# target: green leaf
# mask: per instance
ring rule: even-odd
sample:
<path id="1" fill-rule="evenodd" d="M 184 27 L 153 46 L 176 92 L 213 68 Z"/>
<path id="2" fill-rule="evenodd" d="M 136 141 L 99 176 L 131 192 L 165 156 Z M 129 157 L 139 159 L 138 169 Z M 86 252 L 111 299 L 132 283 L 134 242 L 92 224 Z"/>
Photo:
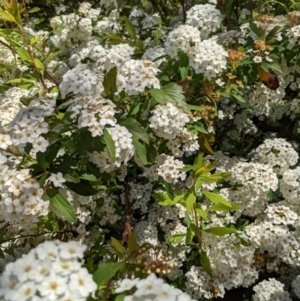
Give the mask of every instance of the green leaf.
<path id="1" fill-rule="evenodd" d="M 243 103 L 246 102 L 244 98 L 241 94 L 239 94 L 236 92 L 232 91 L 232 96 L 238 100 L 238 101 Z"/>
<path id="2" fill-rule="evenodd" d="M 73 172 L 65 174 L 64 175 L 64 179 L 65 177 L 66 181 L 74 183 L 80 183 L 80 179 L 76 172 L 74 170 Z"/>
<path id="3" fill-rule="evenodd" d="M 167 84 L 160 89 L 155 89 L 153 88 L 148 91 L 151 95 L 158 103 L 163 104 L 170 102 L 179 107 L 184 111 L 186 112 L 190 112 L 185 101 L 185 96 L 184 96 L 182 87 L 173 82 Z"/>
<path id="4" fill-rule="evenodd" d="M 38 152 L 36 155 L 38 165 L 45 170 L 47 168 L 46 157 L 45 153 L 43 152 Z"/>
<path id="5" fill-rule="evenodd" d="M 241 205 L 236 204 L 232 204 L 231 202 L 231 208 L 229 208 L 229 207 L 222 204 L 219 204 L 211 206 L 208 209 L 207 207 L 207 211 L 222 211 L 237 210 L 242 208 Z"/>
<path id="6" fill-rule="evenodd" d="M 237 232 L 236 229 L 232 228 L 222 227 L 213 227 L 215 228 L 210 228 L 202 230 L 205 231 L 207 233 L 208 233 L 218 236 L 224 236 L 228 234 L 235 233 Z"/>
<path id="7" fill-rule="evenodd" d="M 169 183 L 165 181 L 164 182 L 164 186 L 167 193 L 169 197 L 169 198 L 173 199 L 174 197 L 173 186 Z"/>
<path id="8" fill-rule="evenodd" d="M 207 213 L 201 208 L 197 207 L 196 209 L 196 213 L 201 217 L 205 219 L 207 219 Z"/>
<path id="9" fill-rule="evenodd" d="M 263 38 L 264 40 L 264 31 L 260 28 L 253 22 L 250 22 L 249 25 L 250 25 L 250 29 L 256 34 L 258 38 L 262 40 Z"/>
<path id="10" fill-rule="evenodd" d="M 181 80 L 184 80 L 187 76 L 189 72 L 189 69 L 191 68 L 187 67 L 181 67 L 179 68 L 181 76 Z"/>
<path id="11" fill-rule="evenodd" d="M 110 279 L 114 277 L 117 272 L 124 266 L 124 263 L 117 263 L 109 262 L 111 263 L 106 263 L 99 266 L 97 270 L 94 272 L 93 277 L 94 281 L 96 282 L 98 286 L 106 284 Z"/>
<path id="12" fill-rule="evenodd" d="M 103 132 L 103 136 L 104 144 L 106 145 L 105 148 L 112 162 L 115 162 L 116 158 L 116 147 L 114 142 L 110 134 L 106 128 L 104 128 Z"/>
<path id="13" fill-rule="evenodd" d="M 126 127 L 128 130 L 133 136 L 133 138 L 139 139 L 143 141 L 147 144 L 149 144 L 149 137 L 147 132 L 140 123 L 133 118 L 129 118 L 122 120 L 118 123 L 122 126 Z"/>
<path id="14" fill-rule="evenodd" d="M 196 201 L 196 197 L 194 193 L 194 191 L 190 191 L 187 196 L 185 200 L 185 205 L 188 212 L 190 212 L 192 210 L 193 206 L 194 205 Z"/>
<path id="15" fill-rule="evenodd" d="M 171 205 L 173 200 L 169 197 L 167 193 L 155 193 L 151 195 L 154 197 L 157 201 L 158 199 L 158 204 L 162 206 L 169 206 Z"/>
<path id="16" fill-rule="evenodd" d="M 125 16 L 121 18 L 123 19 L 122 20 L 126 21 L 125 22 L 125 26 L 129 35 L 130 35 L 133 40 L 136 40 L 137 36 L 136 38 L 136 30 L 134 26 L 129 19 Z"/>
<path id="17" fill-rule="evenodd" d="M 111 237 L 111 241 L 114 249 L 116 252 L 118 256 L 119 257 L 123 257 L 126 252 L 125 248 L 124 247 L 121 242 L 116 239 L 113 237 Z"/>
<path id="18" fill-rule="evenodd" d="M 128 240 L 128 252 L 130 256 L 136 249 L 137 245 L 136 239 L 136 235 L 135 232 L 133 232 L 129 235 Z"/>
<path id="19" fill-rule="evenodd" d="M 17 23 L 16 20 L 13 15 L 6 11 L 4 11 L 1 7 L 0 9 L 0 18 L 4 19 L 6 21 Z"/>
<path id="20" fill-rule="evenodd" d="M 180 233 L 182 234 L 175 234 L 170 237 L 169 240 L 170 243 L 176 243 L 182 240 L 187 235 L 184 233 Z"/>
<path id="21" fill-rule="evenodd" d="M 40 71 L 43 76 L 44 73 L 44 66 L 42 62 L 37 58 L 34 58 L 34 60 L 35 64 Z"/>
<path id="22" fill-rule="evenodd" d="M 18 55 L 19 55 L 22 60 L 26 61 L 31 62 L 31 58 L 29 54 L 26 50 L 22 48 L 18 48 L 16 51 Z"/>
<path id="23" fill-rule="evenodd" d="M 76 193 L 83 196 L 89 196 L 94 195 L 99 192 L 95 189 L 94 188 L 92 185 L 90 185 L 88 181 L 84 181 L 84 180 L 79 183 L 66 182 L 63 184 Z"/>
<path id="24" fill-rule="evenodd" d="M 147 160 L 147 151 L 146 147 L 135 138 L 133 138 L 132 142 L 135 147 L 135 151 L 142 163 L 145 165 L 148 163 Z"/>
<path id="25" fill-rule="evenodd" d="M 125 299 L 126 295 L 122 294 L 121 294 L 117 296 L 116 297 L 114 301 L 123 301 Z"/>
<path id="26" fill-rule="evenodd" d="M 205 251 L 203 250 L 201 250 L 200 255 L 200 261 L 202 268 L 206 271 L 209 276 L 213 277 L 213 276 L 210 263 L 209 259 Z"/>
<path id="27" fill-rule="evenodd" d="M 80 175 L 80 179 L 83 179 L 89 181 L 94 182 L 98 181 L 96 177 L 94 176 L 96 175 L 90 174 L 85 173 L 85 174 Z"/>
<path id="28" fill-rule="evenodd" d="M 33 8 L 29 10 L 28 9 L 28 13 L 34 13 L 40 11 L 41 9 L 37 7 L 35 7 Z"/>
<path id="29" fill-rule="evenodd" d="M 113 96 L 114 94 L 117 90 L 116 84 L 117 74 L 117 67 L 113 67 L 113 69 L 112 67 L 104 77 L 103 84 L 103 85 L 105 93 L 108 96 Z"/>
<path id="30" fill-rule="evenodd" d="M 191 229 L 190 226 L 187 231 L 185 242 L 186 245 L 190 243 L 192 239 L 195 234 Z"/>
<path id="31" fill-rule="evenodd" d="M 76 222 L 77 220 L 74 210 L 70 203 L 63 194 L 62 194 L 56 189 L 48 189 L 47 192 L 48 197 L 49 195 L 49 200 L 52 206 L 56 208 L 66 219 L 68 221 L 72 223 Z"/>
<path id="32" fill-rule="evenodd" d="M 208 199 L 212 202 L 216 204 L 220 203 L 230 208 L 232 207 L 232 204 L 219 194 L 207 191 L 202 191 L 202 194 Z"/>

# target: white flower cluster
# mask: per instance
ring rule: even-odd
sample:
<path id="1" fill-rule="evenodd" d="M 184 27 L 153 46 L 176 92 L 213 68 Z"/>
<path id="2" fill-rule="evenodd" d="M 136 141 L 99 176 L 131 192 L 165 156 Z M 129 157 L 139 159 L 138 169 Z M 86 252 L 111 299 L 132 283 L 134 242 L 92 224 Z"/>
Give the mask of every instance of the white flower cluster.
<path id="1" fill-rule="evenodd" d="M 181 161 L 176 159 L 175 160 L 173 156 L 164 155 L 166 154 L 162 154 L 158 156 L 157 171 L 158 175 L 162 177 L 166 182 L 174 184 L 178 182 L 179 181 L 184 181 L 186 177 L 186 173 L 177 170 L 184 167 L 184 163 Z"/>
<path id="2" fill-rule="evenodd" d="M 189 122 L 189 118 L 188 115 L 171 103 L 169 102 L 164 105 L 156 105 L 152 112 L 152 116 L 149 120 L 150 122 L 150 126 L 154 131 L 157 136 L 166 139 L 173 139 L 180 135 L 184 128 L 185 124 Z"/>
<path id="3" fill-rule="evenodd" d="M 93 20 L 97 19 L 98 16 L 101 12 L 101 8 L 94 9 L 92 8 L 92 4 L 88 2 L 83 2 L 79 4 L 78 12 L 84 16 L 89 18 Z"/>
<path id="4" fill-rule="evenodd" d="M 294 169 L 289 169 L 285 171 L 282 173 L 282 177 L 280 180 L 280 191 L 286 202 L 299 214 L 300 214 L 300 209 L 299 205 L 300 199 L 300 167 L 298 167 Z"/>
<path id="5" fill-rule="evenodd" d="M 220 10 L 216 9 L 214 5 L 208 4 L 203 4 L 205 5 L 198 4 L 200 5 L 195 5 L 188 10 L 186 14 L 186 24 L 200 29 L 202 39 L 206 39 L 209 35 L 210 33 L 214 32 L 220 28 L 222 20 Z"/>
<path id="6" fill-rule="evenodd" d="M 49 201 L 43 199 L 44 192 L 34 178 L 31 177 L 29 169 L 23 169 L 19 170 L 14 166 L 14 162 L 9 161 L 6 157 L 0 154 L 0 191 L 1 195 L 0 204 L 0 219 L 8 222 L 27 225 L 36 220 L 40 216 L 48 214 Z"/>
<path id="7" fill-rule="evenodd" d="M 161 58 L 157 60 L 156 59 L 158 58 L 166 55 L 165 50 L 165 49 L 160 46 L 156 46 L 154 47 L 148 48 L 143 55 L 142 58 L 144 60 L 152 61 L 155 66 L 158 67 L 162 62 L 166 61 L 166 58 Z M 154 63 L 153 61 L 155 60 L 155 62 Z"/>
<path id="8" fill-rule="evenodd" d="M 131 295 L 124 298 L 124 301 L 142 301 L 146 300 L 161 301 L 194 301 L 188 294 L 183 292 L 179 289 L 173 287 L 163 281 L 163 279 L 157 278 L 155 274 L 151 274 L 145 279 L 123 279 L 118 287 L 115 289 L 116 293 L 124 292 L 136 288 L 135 292 Z"/>
<path id="9" fill-rule="evenodd" d="M 57 48 L 61 50 L 62 54 L 66 54 L 70 52 L 75 46 L 82 42 L 87 41 L 91 38 L 92 32 L 92 20 L 89 18 L 82 18 L 74 13 L 67 15 L 56 16 L 50 21 L 50 25 L 53 29 L 54 34 L 50 38 L 50 42 Z"/>
<path id="10" fill-rule="evenodd" d="M 7 134 L 9 134 L 12 141 L 12 148 L 16 147 L 20 147 L 19 152 L 25 147 L 27 143 L 31 143 L 33 147 L 30 154 L 34 155 L 38 152 L 45 152 L 49 143 L 42 135 L 48 133 L 49 129 L 48 123 L 44 121 L 44 118 L 52 114 L 54 110 L 55 105 L 55 101 L 51 98 L 46 97 L 32 100 L 29 105 L 25 108 L 21 108 L 19 112 L 7 127 Z"/>
<path id="11" fill-rule="evenodd" d="M 284 290 L 284 284 L 278 281 L 274 278 L 271 278 L 267 280 L 264 280 L 258 284 L 253 287 L 253 291 L 254 289 L 255 293 L 253 296 L 253 301 L 268 301 L 272 300 L 281 301 L 292 301 L 288 292 Z"/>
<path id="12" fill-rule="evenodd" d="M 260 163 L 265 164 L 273 168 L 274 171 L 279 174 L 282 174 L 283 172 L 296 164 L 299 157 L 298 153 L 294 150 L 293 146 L 283 138 L 276 138 L 272 139 L 265 139 L 263 143 L 259 147 L 254 150 L 252 161 L 256 161 Z"/>
<path id="13" fill-rule="evenodd" d="M 222 72 L 226 68 L 227 62 L 227 58 L 228 54 L 226 50 L 213 39 L 209 39 L 196 43 L 190 50 L 188 54 L 190 60 L 189 64 L 194 69 L 197 74 L 203 73 L 205 77 L 209 80 L 216 77 L 218 73 Z"/>
<path id="14" fill-rule="evenodd" d="M 267 196 L 270 190 L 277 191 L 278 183 L 277 175 L 273 172 L 272 168 L 265 164 L 255 163 L 238 162 L 226 170 L 232 174 L 228 179 L 231 185 L 242 184 L 243 186 L 236 190 L 231 190 L 227 188 L 221 189 L 221 194 L 229 198 L 232 202 L 237 203 L 242 205 L 243 214 L 250 216 L 256 216 L 263 212 L 267 205 Z"/>
<path id="15" fill-rule="evenodd" d="M 178 59 L 177 51 L 179 47 L 183 52 L 187 53 L 187 54 L 191 52 L 193 46 L 201 41 L 200 36 L 200 31 L 196 28 L 192 26 L 186 25 L 182 25 L 170 32 L 167 37 L 165 43 L 165 50 L 168 55 L 172 58 Z"/>
<path id="16" fill-rule="evenodd" d="M 131 57 L 134 53 L 135 48 L 130 46 L 127 44 L 119 44 L 117 45 L 113 45 L 108 51 L 106 57 L 105 67 L 106 71 L 108 71 L 112 68 L 116 66 L 119 70 L 123 64 L 131 59 Z"/>
<path id="17" fill-rule="evenodd" d="M 88 96 L 84 97 L 77 97 L 66 102 L 66 105 L 68 105 L 67 111 L 73 112 L 70 118 L 77 118 L 78 126 L 80 128 L 86 127 L 91 133 L 93 137 L 101 136 L 106 125 L 115 126 L 116 124 L 115 113 L 115 109 L 116 105 L 110 100 L 104 98 L 100 96 Z"/>
<path id="18" fill-rule="evenodd" d="M 289 37 L 289 45 L 287 47 L 288 49 L 292 49 L 297 43 L 299 46 L 300 40 L 300 24 L 289 29 L 287 34 Z"/>
<path id="19" fill-rule="evenodd" d="M 59 301 L 72 300 L 85 301 L 88 296 L 97 289 L 97 286 L 88 272 L 86 268 L 82 268 L 78 260 L 83 258 L 83 253 L 86 249 L 86 245 L 80 245 L 74 241 L 69 242 L 51 241 L 47 241 L 42 243 L 21 258 L 15 262 L 7 264 L 4 272 L 1 276 L 0 295 L 2 301 Z"/>
<path id="20" fill-rule="evenodd" d="M 132 135 L 126 128 L 117 124 L 115 126 L 107 129 L 113 140 L 116 148 L 116 158 L 115 162 L 111 162 L 109 155 L 105 152 L 97 153 L 99 152 L 94 152 L 89 154 L 89 160 L 93 163 L 99 167 L 101 172 L 110 172 L 120 167 L 122 163 L 127 163 L 131 158 L 134 154 L 134 147 L 132 143 Z"/>
<path id="21" fill-rule="evenodd" d="M 93 95 L 97 95 L 101 94 L 104 90 L 102 83 L 103 77 L 94 71 L 89 69 L 87 65 L 83 64 L 77 64 L 76 67 L 64 74 L 62 82 L 59 87 L 60 87 L 60 91 L 62 98 L 65 98 L 68 93 L 79 94 L 82 96 Z"/>
<path id="22" fill-rule="evenodd" d="M 130 60 L 125 62 L 122 66 L 118 71 L 117 78 L 117 82 L 118 92 L 121 92 L 123 90 L 129 95 L 136 95 L 140 93 L 144 92 L 146 87 L 150 88 L 152 87 L 158 89 L 160 88 L 160 83 L 156 75 L 159 71 L 152 62 L 143 60 Z"/>
<path id="23" fill-rule="evenodd" d="M 182 157 L 184 153 L 187 157 L 193 154 L 199 150 L 200 146 L 198 142 L 198 136 L 195 134 L 189 131 L 185 128 L 183 128 L 181 132 L 177 135 L 177 138 L 170 140 L 167 142 L 167 146 L 175 157 Z M 181 144 L 182 146 L 182 151 L 180 148 Z"/>
<path id="24" fill-rule="evenodd" d="M 300 275 L 299 275 L 293 280 L 292 285 L 293 291 L 298 298 L 300 298 Z"/>
<path id="25" fill-rule="evenodd" d="M 265 212 L 265 214 L 261 214 L 254 222 L 245 228 L 247 234 L 250 238 L 252 245 L 258 249 L 263 255 L 265 251 L 271 256 L 276 257 L 276 261 L 267 263 L 267 270 L 272 271 L 277 270 L 277 267 L 281 261 L 287 264 L 298 266 L 300 266 L 300 260 L 299 256 L 300 248 L 299 238 L 297 232 L 293 232 L 289 229 L 296 227 L 298 220 L 297 214 L 290 209 L 285 202 L 280 202 L 269 206 Z"/>

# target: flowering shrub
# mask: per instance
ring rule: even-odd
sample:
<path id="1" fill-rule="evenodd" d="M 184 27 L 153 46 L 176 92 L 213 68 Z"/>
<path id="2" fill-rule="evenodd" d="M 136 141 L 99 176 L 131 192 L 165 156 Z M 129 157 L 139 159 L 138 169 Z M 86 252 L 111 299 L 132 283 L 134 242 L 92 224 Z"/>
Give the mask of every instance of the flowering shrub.
<path id="1" fill-rule="evenodd" d="M 0 298 L 5 301 L 146 300 L 192 300 L 233 299 L 237 287 L 255 301 L 299 300 L 300 254 L 299 194 L 300 70 L 299 65 L 300 9 L 298 1 L 244 1 L 174 1 L 142 1 L 136 7 L 131 0 L 120 4 L 116 0 L 80 3 L 71 7 L 68 3 L 55 4 L 56 16 L 44 15 L 43 10 L 31 3 L 20 3 L 16 0 L 2 0 L 0 7 L 0 113 Z"/>

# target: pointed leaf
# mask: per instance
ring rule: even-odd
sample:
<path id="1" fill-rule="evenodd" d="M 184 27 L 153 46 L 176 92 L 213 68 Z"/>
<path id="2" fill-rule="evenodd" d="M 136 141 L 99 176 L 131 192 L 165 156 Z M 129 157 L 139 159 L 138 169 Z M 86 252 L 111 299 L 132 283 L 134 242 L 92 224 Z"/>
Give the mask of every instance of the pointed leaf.
<path id="1" fill-rule="evenodd" d="M 133 40 L 136 40 L 137 36 L 136 38 L 136 30 L 134 26 L 129 19 L 125 16 L 121 18 L 125 21 L 125 26 L 127 30 L 127 31 Z"/>
<path id="2" fill-rule="evenodd" d="M 76 215 L 75 214 L 74 209 L 64 195 L 60 193 L 57 189 L 48 189 L 47 192 L 48 197 L 49 195 L 49 200 L 52 206 L 56 208 L 68 221 L 72 223 L 77 221 Z"/>
<path id="3" fill-rule="evenodd" d="M 219 204 L 211 206 L 208 209 L 207 207 L 207 211 L 222 211 L 237 210 L 242 208 L 241 205 L 236 204 L 232 204 L 231 202 L 231 208 L 220 203 Z"/>
<path id="4" fill-rule="evenodd" d="M 212 202 L 216 204 L 221 203 L 226 206 L 230 208 L 232 207 L 231 203 L 225 199 L 225 198 L 220 195 L 219 194 L 207 191 L 202 191 L 203 195 Z"/>
<path id="5" fill-rule="evenodd" d="M 158 103 L 163 104 L 170 102 L 179 107 L 184 111 L 187 112 L 191 111 L 187 108 L 187 104 L 185 100 L 185 96 L 184 96 L 182 87 L 173 82 L 167 84 L 160 89 L 150 89 L 149 92 L 151 95 Z"/>
<path id="6" fill-rule="evenodd" d="M 117 67 L 113 67 L 113 68 L 108 71 L 108 72 L 104 77 L 103 84 L 104 90 L 106 95 L 114 95 L 114 94 L 117 90 L 116 84 L 117 74 Z"/>
<path id="7" fill-rule="evenodd" d="M 134 252 L 137 247 L 136 236 L 135 232 L 133 232 L 129 235 L 128 240 L 128 252 L 130 256 L 133 252 Z"/>
<path id="8" fill-rule="evenodd" d="M 187 211 L 190 212 L 192 210 L 193 206 L 194 205 L 196 201 L 196 197 L 194 193 L 194 191 L 190 191 L 187 196 L 185 200 L 186 203 L 185 203 Z"/>
<path id="9" fill-rule="evenodd" d="M 182 240 L 186 235 L 185 233 L 179 233 L 181 234 L 176 234 L 171 236 L 169 240 L 170 243 L 176 243 Z"/>
<path id="10" fill-rule="evenodd" d="M 146 155 L 147 150 L 146 147 L 135 138 L 133 138 L 133 144 L 135 147 L 135 151 L 142 163 L 145 165 L 148 163 L 147 160 L 147 153 Z"/>
<path id="11" fill-rule="evenodd" d="M 127 128 L 129 133 L 130 131 L 134 138 L 139 139 L 143 141 L 147 144 L 149 144 L 149 137 L 147 132 L 145 128 L 137 121 L 133 118 L 128 118 L 120 121 L 119 124 Z"/>
<path id="12" fill-rule="evenodd" d="M 204 229 L 205 232 L 208 233 L 218 236 L 224 236 L 228 234 L 235 233 L 236 233 L 237 230 L 233 228 L 221 227 L 216 227 L 212 228 Z"/>
<path id="13" fill-rule="evenodd" d="M 203 250 L 201 250 L 200 253 L 200 261 L 202 268 L 206 271 L 209 276 L 213 277 L 213 276 L 210 263 L 209 259 L 205 251 Z"/>
<path id="14" fill-rule="evenodd" d="M 109 155 L 111 160 L 114 162 L 115 162 L 116 158 L 116 147 L 114 142 L 110 134 L 106 128 L 104 128 L 103 133 L 103 139 L 106 146 L 105 147 L 105 148 Z"/>
<path id="15" fill-rule="evenodd" d="M 110 279 L 114 277 L 117 272 L 124 266 L 124 263 L 118 263 L 111 262 L 100 265 L 98 268 L 94 273 L 93 276 L 94 281 L 96 282 L 98 286 L 106 284 Z"/>
<path id="16" fill-rule="evenodd" d="M 126 251 L 124 247 L 121 242 L 113 237 L 111 237 L 111 241 L 114 249 L 116 252 L 118 256 L 119 257 L 123 257 Z"/>

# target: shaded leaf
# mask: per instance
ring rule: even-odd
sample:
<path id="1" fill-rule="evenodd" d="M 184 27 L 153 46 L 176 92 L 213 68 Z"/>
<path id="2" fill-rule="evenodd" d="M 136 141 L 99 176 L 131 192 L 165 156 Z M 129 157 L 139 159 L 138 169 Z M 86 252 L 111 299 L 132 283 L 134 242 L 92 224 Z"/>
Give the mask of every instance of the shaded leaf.
<path id="1" fill-rule="evenodd" d="M 109 262 L 111 263 L 106 263 L 99 266 L 97 270 L 93 273 L 93 278 L 95 282 L 96 282 L 98 286 L 106 284 L 110 279 L 114 277 L 117 272 L 124 266 L 124 263 L 119 263 Z"/>

